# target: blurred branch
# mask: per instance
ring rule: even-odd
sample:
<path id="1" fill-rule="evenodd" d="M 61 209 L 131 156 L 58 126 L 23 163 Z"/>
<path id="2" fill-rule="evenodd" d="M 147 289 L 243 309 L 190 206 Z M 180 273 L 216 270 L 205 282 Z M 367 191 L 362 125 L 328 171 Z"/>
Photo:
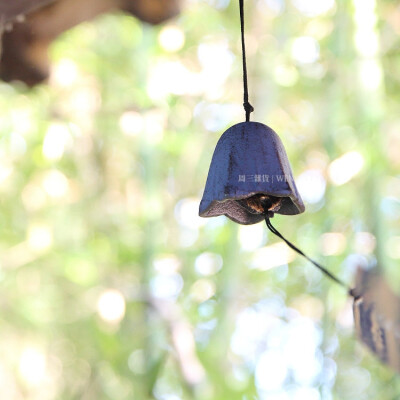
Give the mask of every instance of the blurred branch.
<path id="1" fill-rule="evenodd" d="M 0 16 L 4 23 L 10 22 L 16 18 L 16 17 L 21 15 L 25 15 L 36 10 L 56 0 L 16 0 L 12 1 L 8 0 L 0 0 Z"/>
<path id="2" fill-rule="evenodd" d="M 189 324 L 185 319 L 180 309 L 177 304 L 169 301 L 160 301 L 152 299 L 152 304 L 161 317 L 166 321 L 171 337 L 172 344 L 175 351 L 182 375 L 187 385 L 191 388 L 200 384 L 204 381 L 205 375 L 205 371 L 196 354 L 196 348 L 194 336 L 191 328 Z"/>
<path id="3" fill-rule="evenodd" d="M 5 22 L 4 18 L 0 15 L 0 58 L 1 60 L 2 50 L 2 38 L 5 26 Z"/>
<path id="4" fill-rule="evenodd" d="M 13 269 L 18 268 L 36 260 L 40 255 L 40 254 L 32 252 L 27 243 L 28 242 L 22 242 L 10 248 L 3 252 L 0 258 L 0 264 L 2 268 Z"/>
<path id="5" fill-rule="evenodd" d="M 6 81 L 21 80 L 29 86 L 33 86 L 47 79 L 49 72 L 48 47 L 60 34 L 85 21 L 90 20 L 101 14 L 117 10 L 125 11 L 148 23 L 157 24 L 178 14 L 179 10 L 180 0 L 51 0 L 31 0 L 21 1 L 16 3 L 0 0 L 0 15 L 8 25 L 2 38 L 3 52 L 0 61 L 0 78 Z"/>

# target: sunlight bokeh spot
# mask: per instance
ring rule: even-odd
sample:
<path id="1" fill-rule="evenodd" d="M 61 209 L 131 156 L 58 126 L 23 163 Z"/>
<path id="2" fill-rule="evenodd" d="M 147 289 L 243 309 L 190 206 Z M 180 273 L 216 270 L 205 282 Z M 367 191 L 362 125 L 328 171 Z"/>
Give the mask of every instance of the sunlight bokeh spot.
<path id="1" fill-rule="evenodd" d="M 28 347 L 23 349 L 19 361 L 19 373 L 21 377 L 28 385 L 37 386 L 42 384 L 46 377 L 46 357 L 44 353 L 38 349 L 33 347 Z"/>
<path id="2" fill-rule="evenodd" d="M 199 204 L 200 200 L 197 198 L 186 198 L 181 200 L 176 204 L 175 209 L 175 216 L 179 224 L 190 229 L 196 229 L 206 224 L 207 220 L 199 217 L 198 212 Z"/>
<path id="3" fill-rule="evenodd" d="M 56 63 L 52 65 L 50 79 L 50 83 L 56 86 L 64 87 L 68 87 L 75 83 L 79 75 L 78 65 L 71 59 L 63 58 Z"/>
<path id="4" fill-rule="evenodd" d="M 320 202 L 323 198 L 325 194 L 326 185 L 326 181 L 324 175 L 320 170 L 316 169 L 310 169 L 305 171 L 297 177 L 296 182 L 297 187 L 301 196 L 304 201 L 308 203 L 313 204 Z"/>
<path id="5" fill-rule="evenodd" d="M 121 292 L 115 289 L 108 289 L 103 291 L 99 297 L 97 303 L 97 310 L 101 318 L 105 321 L 113 324 L 117 324 L 124 318 L 126 306 L 125 299 Z"/>
<path id="6" fill-rule="evenodd" d="M 358 253 L 365 254 L 371 254 L 374 252 L 376 245 L 376 239 L 374 235 L 372 233 L 368 232 L 357 232 L 355 238 L 355 249 Z"/>
<path id="7" fill-rule="evenodd" d="M 290 303 L 291 308 L 298 310 L 301 315 L 305 317 L 309 318 L 314 321 L 319 321 L 323 316 L 325 310 L 324 303 L 319 299 L 310 295 L 304 294 L 295 298 L 291 304 Z"/>
<path id="8" fill-rule="evenodd" d="M 170 52 L 175 52 L 181 49 L 185 42 L 185 36 L 183 31 L 179 27 L 170 25 L 171 26 L 166 26 L 160 31 L 158 39 L 161 46 L 165 51 Z"/>
<path id="9" fill-rule="evenodd" d="M 29 135 L 34 127 L 34 117 L 32 114 L 32 110 L 28 108 L 13 108 L 11 114 L 12 123 L 13 127 L 15 133 L 22 135 Z"/>
<path id="10" fill-rule="evenodd" d="M 149 111 L 145 113 L 144 118 L 144 128 L 145 134 L 144 139 L 150 144 L 155 144 L 160 142 L 164 136 L 164 132 L 167 116 L 163 110 L 159 109 L 155 109 Z"/>
<path id="11" fill-rule="evenodd" d="M 178 272 L 181 268 L 181 261 L 176 255 L 170 254 L 172 255 L 165 255 L 158 257 L 153 261 L 153 265 L 156 272 L 166 274 Z"/>
<path id="12" fill-rule="evenodd" d="M 282 353 L 279 350 L 273 349 L 264 352 L 257 363 L 255 373 L 255 383 L 258 390 L 263 391 L 275 391 L 281 388 L 286 378 L 288 371 L 287 365 L 284 358 Z"/>
<path id="13" fill-rule="evenodd" d="M 280 14 L 284 11 L 285 7 L 285 3 L 284 0 L 263 0 L 263 1 L 267 6 L 275 15 L 279 15 Z"/>
<path id="14" fill-rule="evenodd" d="M 237 316 L 235 330 L 231 338 L 230 346 L 233 352 L 243 358 L 247 364 L 254 366 L 260 354 L 259 349 L 265 346 L 267 340 L 271 342 L 271 346 L 280 346 L 282 333 L 286 324 L 284 320 L 280 318 L 284 312 L 284 301 L 278 296 L 272 296 L 240 311 Z"/>
<path id="15" fill-rule="evenodd" d="M 213 275 L 219 271 L 222 267 L 223 263 L 223 259 L 219 254 L 208 252 L 204 252 L 196 257 L 195 262 L 195 269 L 198 274 L 205 276 L 209 276 Z"/>
<path id="16" fill-rule="evenodd" d="M 359 53 L 366 57 L 371 57 L 375 55 L 378 51 L 379 47 L 378 38 L 374 32 L 368 31 L 365 32 L 360 30 L 355 33 L 355 41 L 356 47 Z"/>
<path id="17" fill-rule="evenodd" d="M 366 57 L 371 57 L 377 54 L 379 46 L 379 40 L 375 31 L 377 21 L 376 6 L 376 0 L 353 0 L 355 14 L 354 17 L 356 27 L 355 36 L 355 41 L 356 47 L 360 54 Z"/>
<path id="18" fill-rule="evenodd" d="M 129 136 L 135 136 L 142 132 L 145 124 L 142 116 L 139 112 L 133 111 L 125 111 L 121 116 L 119 120 L 119 125 L 123 133 Z"/>
<path id="19" fill-rule="evenodd" d="M 352 151 L 347 153 L 332 161 L 328 169 L 329 177 L 332 183 L 339 186 L 344 184 L 348 182 L 359 173 L 362 169 L 364 165 L 364 158 L 358 151 Z"/>
<path id="20" fill-rule="evenodd" d="M 302 317 L 292 318 L 287 327 L 288 333 L 285 338 L 284 352 L 285 357 L 288 361 L 288 366 L 292 369 L 295 380 L 300 384 L 311 385 L 321 370 L 321 358 L 317 352 L 318 346 L 322 339 L 322 333 L 318 325 L 308 318 Z"/>
<path id="21" fill-rule="evenodd" d="M 150 290 L 153 296 L 156 298 L 168 300 L 174 300 L 180 293 L 183 287 L 183 280 L 182 276 L 178 273 L 160 273 L 153 277 L 150 282 Z"/>
<path id="22" fill-rule="evenodd" d="M 57 198 L 61 198 L 65 196 L 68 192 L 69 186 L 69 182 L 66 176 L 61 172 L 57 170 L 53 170 L 46 173 L 43 179 L 43 187 L 45 191 L 50 197 Z"/>
<path id="23" fill-rule="evenodd" d="M 297 70 L 294 66 L 282 64 L 279 64 L 275 67 L 274 72 L 274 77 L 276 82 L 280 85 L 286 87 L 290 87 L 296 84 L 298 80 L 299 76 L 299 74 Z"/>
<path id="24" fill-rule="evenodd" d="M 383 80 L 383 71 L 381 66 L 376 60 L 372 59 L 362 60 L 360 67 L 360 81 L 363 87 L 368 90 L 374 91 L 378 89 L 381 85 Z"/>
<path id="25" fill-rule="evenodd" d="M 292 0 L 293 5 L 297 8 L 300 12 L 308 17 L 315 17 L 326 13 L 332 9 L 335 5 L 335 0 Z"/>
<path id="26" fill-rule="evenodd" d="M 319 391 L 316 388 L 312 387 L 299 387 L 290 391 L 290 396 L 291 400 L 319 400 L 321 399 Z"/>
<path id="27" fill-rule="evenodd" d="M 326 256 L 330 256 L 342 254 L 346 247 L 347 241 L 346 237 L 343 233 L 337 232 L 329 232 L 321 235 L 321 244 L 322 254 Z"/>
<path id="28" fill-rule="evenodd" d="M 56 160 L 60 159 L 63 155 L 67 145 L 71 139 L 68 127 L 66 125 L 59 123 L 53 123 L 48 127 L 43 143 L 43 149 L 42 147 L 43 155 L 49 160 Z"/>
<path id="29" fill-rule="evenodd" d="M 26 209 L 30 211 L 34 211 L 39 209 L 46 205 L 47 199 L 47 195 L 45 191 L 41 185 L 33 183 L 28 183 L 23 189 L 21 195 L 22 201 Z"/>
<path id="30" fill-rule="evenodd" d="M 268 269 L 287 264 L 294 260 L 295 256 L 294 251 L 289 248 L 285 243 L 276 243 L 271 245 L 263 247 L 255 251 L 251 259 L 250 267 L 262 270 L 268 270 Z"/>
<path id="31" fill-rule="evenodd" d="M 27 147 L 25 138 L 21 135 L 18 133 L 14 132 L 11 134 L 10 141 L 10 151 L 11 155 L 18 157 L 22 156 L 26 153 L 26 149 Z"/>
<path id="32" fill-rule="evenodd" d="M 53 242 L 53 235 L 51 227 L 45 224 L 34 224 L 29 227 L 27 235 L 28 245 L 30 249 L 36 252 L 43 252 L 47 250 L 52 246 Z"/>
<path id="33" fill-rule="evenodd" d="M 180 61 L 160 60 L 150 67 L 149 78 L 147 89 L 148 95 L 154 100 L 161 100 L 170 94 L 179 95 L 194 94 L 201 90 L 198 77 L 192 72 Z"/>
<path id="34" fill-rule="evenodd" d="M 192 286 L 190 290 L 191 296 L 194 300 L 200 303 L 205 301 L 209 299 L 214 295 L 216 291 L 216 287 L 214 282 L 209 279 L 198 279 Z"/>
<path id="35" fill-rule="evenodd" d="M 253 251 L 265 244 L 266 240 L 266 231 L 265 224 L 256 224 L 252 225 L 241 225 L 239 228 L 239 240 L 240 246 L 243 250 L 248 251 Z"/>
<path id="36" fill-rule="evenodd" d="M 292 56 L 294 60 L 300 64 L 311 64 L 315 62 L 319 59 L 320 52 L 319 45 L 316 39 L 309 36 L 304 36 L 294 39 L 292 45 Z"/>

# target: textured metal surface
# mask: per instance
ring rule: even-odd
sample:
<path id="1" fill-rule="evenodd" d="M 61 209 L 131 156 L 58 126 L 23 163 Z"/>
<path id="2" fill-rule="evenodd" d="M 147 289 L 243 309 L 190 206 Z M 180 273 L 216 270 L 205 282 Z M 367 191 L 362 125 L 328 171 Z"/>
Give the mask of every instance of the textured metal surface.
<path id="1" fill-rule="evenodd" d="M 298 214 L 304 211 L 304 205 L 296 187 L 288 159 L 283 145 L 277 134 L 270 128 L 263 124 L 255 122 L 245 122 L 234 125 L 223 134 L 218 142 L 213 155 L 204 193 L 200 205 L 199 215 L 203 217 L 209 217 L 225 215 L 234 221 L 244 225 L 257 223 L 264 219 L 264 213 L 257 213 L 257 207 L 252 207 L 261 195 L 269 197 L 271 206 L 270 216 L 275 212 L 280 214 L 291 215 Z M 243 204 L 243 199 L 248 199 L 247 204 Z"/>
<path id="2" fill-rule="evenodd" d="M 355 296 L 353 307 L 355 326 L 356 331 L 359 338 L 381 361 L 400 373 L 400 299 L 392 290 L 382 275 L 372 270 L 364 270 L 360 268 L 357 273 L 356 284 L 356 288 L 352 290 Z"/>

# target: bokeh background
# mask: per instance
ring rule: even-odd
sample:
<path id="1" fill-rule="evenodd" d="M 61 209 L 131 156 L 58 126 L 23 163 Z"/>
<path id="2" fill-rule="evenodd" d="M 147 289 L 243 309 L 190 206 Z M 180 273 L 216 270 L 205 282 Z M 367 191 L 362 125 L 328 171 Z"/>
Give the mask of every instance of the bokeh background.
<path id="1" fill-rule="evenodd" d="M 0 84 L 0 355 L 0 398 L 6 400 L 94 399 L 137 400 L 237 399 L 244 400 L 315 400 L 394 399 L 400 396 L 400 382 L 396 374 L 379 363 L 355 338 L 350 300 L 345 293 L 267 232 L 265 225 L 238 226 L 224 217 L 201 219 L 197 213 L 213 150 L 224 129 L 243 120 L 238 2 L 226 0 L 186 0 L 179 17 L 155 28 L 124 14 L 105 15 L 70 30 L 53 43 L 51 50 L 52 66 L 49 83 L 29 89 L 20 83 Z M 270 125 L 283 139 L 307 212 L 296 217 L 276 216 L 272 222 L 283 234 L 351 285 L 357 267 L 378 265 L 398 292 L 400 248 L 400 167 L 399 64 L 400 6 L 391 0 L 254 0 L 245 2 L 250 99 L 255 108 L 252 119 Z"/>

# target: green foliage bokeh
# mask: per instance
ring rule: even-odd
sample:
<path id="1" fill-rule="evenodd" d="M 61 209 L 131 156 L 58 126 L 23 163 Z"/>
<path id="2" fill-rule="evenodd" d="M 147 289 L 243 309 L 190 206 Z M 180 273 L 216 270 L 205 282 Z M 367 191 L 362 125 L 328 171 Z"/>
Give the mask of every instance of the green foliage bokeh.
<path id="1" fill-rule="evenodd" d="M 179 18 L 154 28 L 124 14 L 106 15 L 68 31 L 51 46 L 52 71 L 49 83 L 29 90 L 21 84 L 0 84 L 0 280 L 0 394 L 1 399 L 93 399 L 100 400 L 273 399 L 394 399 L 400 395 L 400 383 L 395 373 L 383 366 L 354 337 L 350 300 L 309 265 L 286 250 L 261 225 L 240 228 L 224 217 L 204 221 L 196 216 L 214 146 L 223 130 L 243 120 L 238 8 L 235 1 L 186 1 Z M 303 176 L 302 190 L 308 190 L 307 212 L 297 217 L 276 216 L 273 221 L 288 237 L 350 284 L 358 264 L 378 264 L 396 288 L 399 234 L 399 166 L 400 121 L 398 113 L 399 7 L 390 1 L 325 1 L 328 9 L 313 13 L 300 1 L 260 0 L 246 3 L 246 35 L 248 54 L 250 100 L 256 109 L 251 119 L 270 125 L 283 139 L 295 176 Z M 332 163 L 347 154 L 362 165 L 349 180 L 340 181 L 345 165 Z M 367 30 L 378 46 L 356 43 Z M 368 14 L 377 20 L 368 26 Z M 306 375 L 301 371 L 302 356 Z"/>

